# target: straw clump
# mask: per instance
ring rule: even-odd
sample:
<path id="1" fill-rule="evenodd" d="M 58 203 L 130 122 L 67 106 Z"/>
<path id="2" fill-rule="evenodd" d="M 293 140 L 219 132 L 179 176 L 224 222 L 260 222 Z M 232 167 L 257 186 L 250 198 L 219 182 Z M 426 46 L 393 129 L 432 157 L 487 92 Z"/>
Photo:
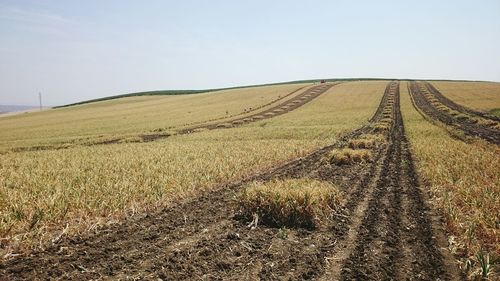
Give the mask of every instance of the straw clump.
<path id="1" fill-rule="evenodd" d="M 248 219 L 252 218 L 258 215 L 259 221 L 265 224 L 276 227 L 299 227 L 311 229 L 317 228 L 325 224 L 332 219 L 333 215 L 341 210 L 342 200 L 342 196 L 339 190 L 334 186 L 327 182 L 309 179 L 288 179 L 286 180 L 277 180 L 266 182 L 256 182 L 250 183 L 239 197 L 240 209 L 242 216 Z"/>

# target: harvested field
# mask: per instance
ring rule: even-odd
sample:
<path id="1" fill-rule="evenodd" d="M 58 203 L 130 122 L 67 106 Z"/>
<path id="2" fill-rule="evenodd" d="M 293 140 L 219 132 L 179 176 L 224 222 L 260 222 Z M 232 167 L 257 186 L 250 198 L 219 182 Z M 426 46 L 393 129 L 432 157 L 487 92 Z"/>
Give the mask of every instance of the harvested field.
<path id="1" fill-rule="evenodd" d="M 97 223 L 103 223 L 135 213 L 162 207 L 170 202 L 204 192 L 223 183 L 302 155 L 335 139 L 343 132 L 364 123 L 375 109 L 382 94 L 384 82 L 358 82 L 338 85 L 303 107 L 278 117 L 226 130 L 207 130 L 194 134 L 180 135 L 150 143 L 124 143 L 87 147 L 77 147 L 61 150 L 9 153 L 0 156 L 0 185 L 10 191 L 1 194 L 2 205 L 0 232 L 3 238 L 1 255 L 24 245 L 33 246 L 41 245 L 37 239 L 48 240 L 60 234 L 61 224 L 69 224 L 65 235 L 78 234 Z M 31 217 L 37 217 L 37 210 L 43 210 L 44 217 L 31 229 Z"/>
<path id="2" fill-rule="evenodd" d="M 113 1 L 100 1 L 98 8 L 93 1 L 0 1 L 0 281 L 36 280 L 203 281 L 243 280 L 398 281 L 500 281 L 500 0 L 418 3 L 395 1 Z M 27 112 L 9 113 L 27 108 L 36 108 Z"/>
<path id="3" fill-rule="evenodd" d="M 378 109 L 368 124 L 354 131 L 346 132 L 334 143 L 318 149 L 306 156 L 220 186 L 210 193 L 203 193 L 193 198 L 174 203 L 158 212 L 135 216 L 122 223 L 96 229 L 94 233 L 75 238 L 63 239 L 45 250 L 8 260 L 0 266 L 1 273 L 12 278 L 31 278 L 35 276 L 44 279 L 60 277 L 74 280 L 104 278 L 119 279 L 129 278 L 148 279 L 215 279 L 240 280 L 285 278 L 294 280 L 307 279 L 343 280 L 362 279 L 402 279 L 412 277 L 431 280 L 460 278 L 447 251 L 444 233 L 427 203 L 426 194 L 422 192 L 406 137 L 399 106 L 399 83 L 393 81 L 387 87 Z M 331 223 L 315 230 L 299 228 L 277 228 L 255 223 L 250 228 L 248 218 L 239 215 L 237 197 L 245 183 L 306 178 L 328 182 L 338 187 L 345 197 L 344 206 L 335 212 Z M 374 161 L 353 163 L 349 165 L 335 165 L 323 160 L 330 151 L 345 148 L 351 140 L 364 138 L 368 135 L 376 135 L 380 143 L 370 149 Z M 374 133 L 376 124 L 383 119 L 382 112 L 390 109 L 393 116 L 383 122 L 389 126 L 383 133 Z"/>
<path id="4" fill-rule="evenodd" d="M 286 101 L 258 113 L 229 121 L 235 124 L 241 124 L 250 122 L 254 121 L 248 119 L 261 119 L 268 118 L 284 114 L 293 110 L 307 103 L 316 98 L 327 91 L 336 84 L 324 84 L 310 88 L 302 93 Z M 202 128 L 212 129 L 217 128 L 218 124 L 204 124 L 206 125 L 197 126 L 184 129 L 179 132 L 181 134 L 191 133 L 192 131 L 197 129 Z"/>
<path id="5" fill-rule="evenodd" d="M 500 117 L 480 111 L 469 108 L 462 105 L 458 104 L 444 96 L 432 83 L 426 82 L 426 87 L 435 98 L 441 103 L 445 106 L 453 110 L 466 114 L 474 115 L 479 116 L 483 118 L 495 121 L 500 121 Z M 500 94 L 500 86 L 498 91 Z"/>
<path id="6" fill-rule="evenodd" d="M 81 143 L 77 143 L 77 145 L 91 146 L 113 144 L 124 142 L 134 143 L 135 142 L 150 142 L 169 137 L 173 135 L 180 135 L 196 133 L 201 131 L 217 129 L 230 128 L 261 119 L 271 118 L 279 115 L 287 113 L 309 102 L 328 90 L 336 84 L 330 84 L 317 86 L 306 91 L 283 102 L 261 111 L 259 113 L 247 115 L 257 109 L 247 111 L 243 114 L 237 114 L 245 116 L 236 119 L 232 118 L 221 118 L 199 122 L 204 125 L 197 125 L 178 130 L 172 130 L 169 132 L 163 132 L 163 130 L 156 130 L 160 132 L 153 132 L 146 134 L 142 134 L 138 136 L 116 137 L 110 137 L 105 140 L 100 141 L 96 140 Z M 63 144 L 43 146 L 18 147 L 11 150 L 16 152 L 61 149 L 66 149 L 75 146 L 75 143 Z M 275 100 L 268 104 L 258 107 L 259 109 L 272 104 L 295 93 L 305 87 L 301 88 Z M 311 96 L 308 92 L 315 89 L 315 94 Z M 222 119 L 225 120 L 214 123 L 213 121 Z M 286 107 L 284 110 L 282 107 Z"/>
<path id="7" fill-rule="evenodd" d="M 223 120 L 246 115 L 260 111 L 278 103 L 285 101 L 311 86 L 311 84 L 292 84 L 286 85 L 269 86 L 219 91 L 192 95 L 162 96 L 143 96 L 104 101 L 7 117 L 0 119 L 0 151 L 21 150 L 51 149 L 55 147 L 62 147 L 101 143 L 116 143 L 120 139 L 142 135 L 154 135 L 171 134 L 177 129 Z"/>
<path id="8" fill-rule="evenodd" d="M 474 137 L 478 137 L 494 144 L 500 144 L 500 129 L 497 129 L 489 123 L 479 122 L 478 120 L 466 115 L 456 113 L 454 114 L 438 109 L 438 104 L 442 103 L 436 97 L 432 98 L 434 90 L 429 88 L 429 84 L 415 82 L 411 82 L 409 86 L 410 87 L 410 91 L 414 104 L 421 113 L 426 115 L 430 119 L 435 120 L 453 128 L 461 132 L 467 136 Z"/>
<path id="9" fill-rule="evenodd" d="M 476 111 L 487 112 L 496 109 L 500 109 L 500 99 L 498 98 L 500 94 L 500 83 L 488 82 L 449 82 L 433 81 L 431 83 L 443 96 L 459 105 L 467 107 Z"/>
<path id="10" fill-rule="evenodd" d="M 407 88 L 402 86 L 402 108 L 409 139 L 417 160 L 419 173 L 424 180 L 424 186 L 432 196 L 432 204 L 438 209 L 448 233 L 450 248 L 460 261 L 460 266 L 470 279 L 477 279 L 481 274 L 478 257 L 482 255 L 489 255 L 492 261 L 499 256 L 500 248 L 497 222 L 500 218 L 499 206 L 500 194 L 500 151 L 497 145 L 486 143 L 480 140 L 473 142 L 467 142 L 451 137 L 446 129 L 427 121 L 413 106 Z"/>
<path id="11" fill-rule="evenodd" d="M 372 168 L 376 175 L 366 179 L 367 190 L 362 191 L 361 198 L 357 196 L 358 203 L 353 211 L 355 215 L 351 217 L 352 228 L 345 241 L 339 246 L 342 250 L 332 256 L 330 260 L 337 260 L 339 255 L 345 261 L 330 268 L 328 278 L 333 280 L 340 276 L 342 280 L 367 279 L 390 279 L 399 280 L 412 276 L 428 280 L 458 278 L 456 271 L 453 266 L 449 254 L 441 248 L 446 245 L 444 235 L 438 224 L 434 222 L 430 210 L 425 202 L 425 198 L 420 186 L 413 162 L 413 157 L 407 141 L 399 107 L 399 87 L 392 92 L 390 97 L 393 101 L 393 115 L 386 147 L 381 156 L 377 157 L 381 166 Z"/>

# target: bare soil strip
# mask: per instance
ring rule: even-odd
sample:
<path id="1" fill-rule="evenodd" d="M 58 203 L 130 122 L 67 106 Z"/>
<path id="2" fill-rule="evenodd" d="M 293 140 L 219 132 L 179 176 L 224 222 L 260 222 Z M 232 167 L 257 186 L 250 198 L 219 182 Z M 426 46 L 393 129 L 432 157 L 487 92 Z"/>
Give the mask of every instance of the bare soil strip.
<path id="1" fill-rule="evenodd" d="M 423 91 L 433 92 L 427 86 L 429 85 L 415 82 L 410 82 L 409 90 L 415 107 L 423 116 L 442 123 L 446 125 L 459 130 L 468 136 L 481 138 L 493 144 L 500 144 L 500 131 L 486 125 L 479 124 L 471 119 L 456 117 L 435 107 L 426 97 Z"/>
<path id="2" fill-rule="evenodd" d="M 475 110 L 472 109 L 456 103 L 446 97 L 429 82 L 424 82 L 427 88 L 434 96 L 437 99 L 442 103 L 448 107 L 459 112 L 466 114 L 474 115 L 491 120 L 495 121 L 500 122 L 500 117 L 495 116 L 487 113 Z"/>
<path id="3" fill-rule="evenodd" d="M 313 87 L 294 97 L 265 110 L 254 114 L 248 115 L 249 112 L 253 112 L 262 108 L 270 105 L 296 93 L 304 88 L 304 86 L 270 103 L 266 104 L 247 112 L 243 117 L 234 118 L 234 117 L 229 118 L 225 117 L 224 121 L 214 122 L 214 120 L 208 120 L 197 125 L 182 129 L 174 133 L 155 132 L 146 134 L 139 135 L 140 140 L 132 140 L 127 142 L 133 143 L 142 142 L 150 142 L 176 135 L 181 135 L 194 133 L 207 130 L 230 128 L 239 126 L 245 124 L 275 117 L 292 111 L 302 106 L 316 98 L 338 83 L 323 84 Z M 53 146 L 52 145 L 44 146 L 36 146 L 13 148 L 13 152 L 35 151 L 46 150 L 56 150 L 69 148 L 72 144 Z M 116 144 L 125 140 L 122 138 L 114 138 L 107 140 L 83 145 L 86 146 L 103 145 Z"/>
<path id="4" fill-rule="evenodd" d="M 451 264 L 451 259 L 448 253 L 440 248 L 446 246 L 443 240 L 437 240 L 437 236 L 444 236 L 442 232 L 435 233 L 439 227 L 432 219 L 419 184 L 409 146 L 405 133 L 399 106 L 399 84 L 397 89 L 394 93 L 393 120 L 387 149 L 383 152 L 381 168 L 373 184 L 367 186 L 367 196 L 360 205 L 360 211 L 351 216 L 352 226 L 357 227 L 357 233 L 347 238 L 345 247 L 351 251 L 348 258 L 332 267 L 332 272 L 341 276 L 329 276 L 343 280 L 397 280 L 408 279 L 431 280 L 445 280 L 458 278 L 456 270 Z M 347 256 L 342 251 L 341 257 Z"/>
<path id="5" fill-rule="evenodd" d="M 188 280 L 197 279 L 220 280 L 274 280 L 278 279 L 297 280 L 325 278 L 329 280 L 342 279 L 401 279 L 446 280 L 455 278 L 453 267 L 448 264 L 449 257 L 441 252 L 442 236 L 426 205 L 425 194 L 420 190 L 399 110 L 399 83 L 390 83 L 379 107 L 386 107 L 390 96 L 394 102 L 392 128 L 386 134 L 388 142 L 373 150 L 374 158 L 372 162 L 338 166 L 325 163 L 322 159 L 331 149 L 344 147 L 350 139 L 373 132 L 373 126 L 364 126 L 342 137 L 334 144 L 320 149 L 303 158 L 297 159 L 279 167 L 219 187 L 213 191 L 185 201 L 176 203 L 157 213 L 138 216 L 83 237 L 68 237 L 46 250 L 14 258 L 0 264 L 0 274 L 11 280 L 38 278 L 42 279 L 59 278 L 68 280 L 109 279 L 141 279 Z M 264 181 L 274 178 L 295 178 L 310 177 L 332 182 L 345 192 L 347 203 L 344 211 L 335 215 L 335 222 L 325 227 L 313 230 L 301 229 L 278 229 L 261 225 L 254 229 L 248 228 L 248 222 L 240 218 L 235 198 L 244 183 L 256 180 Z M 377 110 L 371 122 L 381 121 L 383 110 Z"/>

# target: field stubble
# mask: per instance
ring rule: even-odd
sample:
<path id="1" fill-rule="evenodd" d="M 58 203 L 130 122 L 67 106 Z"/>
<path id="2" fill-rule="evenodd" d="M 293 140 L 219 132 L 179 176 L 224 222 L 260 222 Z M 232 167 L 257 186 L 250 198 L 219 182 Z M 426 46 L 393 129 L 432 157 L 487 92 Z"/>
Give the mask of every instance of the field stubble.
<path id="1" fill-rule="evenodd" d="M 227 130 L 215 130 L 192 135 L 178 136 L 162 141 L 140 144 L 116 144 L 104 146 L 71 148 L 66 150 L 11 153 L 0 155 L 0 185 L 3 191 L 0 195 L 2 251 L 6 254 L 17 251 L 23 247 L 39 247 L 38 241 L 49 241 L 60 234 L 70 235 L 95 228 L 96 223 L 106 222 L 150 208 L 158 208 L 175 200 L 201 192 L 224 182 L 304 154 L 317 147 L 331 142 L 331 137 L 339 134 L 366 121 L 375 108 L 384 86 L 384 82 L 359 82 L 335 86 L 317 99 L 303 107 L 282 116 Z"/>
<path id="2" fill-rule="evenodd" d="M 387 100 L 371 127 L 374 131 L 370 136 L 356 131 L 346 140 L 338 140 L 339 148 L 371 149 L 373 159 L 352 165 L 326 164 L 320 160 L 325 151 L 298 161 L 272 173 L 277 178 L 306 176 L 323 180 L 334 180 L 346 195 L 348 217 L 340 211 L 339 224 L 331 229 L 315 231 L 262 228 L 251 230 L 245 225 L 232 220 L 234 190 L 219 190 L 212 193 L 203 193 L 221 181 L 232 181 L 251 171 L 259 170 L 332 142 L 331 137 L 350 130 L 366 120 L 375 107 L 385 84 L 350 83 L 332 88 L 328 93 L 300 109 L 279 117 L 227 130 L 216 130 L 149 144 L 120 144 L 103 147 L 71 149 L 66 151 L 79 151 L 84 156 L 97 152 L 103 157 L 89 172 L 99 174 L 108 185 L 106 190 L 92 189 L 69 199 L 95 205 L 90 213 L 92 224 L 99 217 L 109 221 L 113 217 L 140 211 L 146 206 L 162 206 L 168 202 L 175 202 L 167 211 L 130 222 L 130 226 L 112 228 L 84 242 L 77 239 L 64 241 L 39 260 L 37 256 L 11 263 L 12 272 L 29 268 L 36 273 L 38 269 L 32 266 L 41 262 L 47 267 L 62 259 L 74 261 L 56 266 L 44 275 L 97 278 L 101 274 L 120 273 L 114 277 L 147 276 L 193 278 L 211 275 L 198 275 L 215 270 L 229 280 L 258 277 L 266 279 L 282 276 L 299 279 L 318 277 L 323 274 L 326 281 L 331 275 L 347 279 L 354 277 L 402 277 L 412 275 L 422 278 L 446 276 L 440 255 L 434 226 L 414 169 L 411 152 L 417 157 L 416 164 L 425 180 L 423 185 L 430 188 L 434 204 L 444 215 L 455 251 L 468 257 L 462 266 L 470 266 L 471 277 L 478 276 L 479 260 L 473 255 L 487 249 L 494 261 L 498 254 L 498 235 L 496 227 L 498 220 L 499 152 L 497 147 L 480 141 L 468 144 L 452 138 L 441 128 L 429 123 L 412 108 L 409 96 L 402 83 L 401 105 L 404 127 L 398 111 L 399 103 L 394 97 Z M 113 191 L 134 167 L 140 170 L 151 165 L 163 167 L 147 176 L 160 182 L 176 162 L 184 163 L 200 162 L 186 171 L 179 167 L 172 170 L 177 183 L 176 188 L 165 181 L 158 187 L 164 197 L 148 197 L 147 202 L 136 199 L 145 194 L 155 195 L 154 182 L 136 182 L 118 196 Z M 35 211 L 38 204 L 27 201 L 34 219 L 10 224 L 22 238 L 23 231 L 35 221 L 32 232 L 24 237 L 37 242 L 44 231 L 55 226 L 61 227 L 71 217 L 80 221 L 86 214 L 70 208 L 64 217 L 48 220 L 44 212 Z M 28 158 L 38 158 L 37 168 L 49 154 L 56 161 L 64 152 L 31 152 L 20 154 L 7 154 L 16 173 Z M 165 154 L 173 159 L 149 156 L 162 147 L 167 152 L 182 141 L 191 143 L 179 155 Z M 50 202 L 50 189 L 39 185 L 37 189 L 24 188 L 29 193 L 39 192 L 46 199 L 39 203 Z M 66 161 L 59 161 L 54 170 L 69 166 L 69 171 L 81 168 L 81 163 L 72 164 L 72 154 Z M 132 234 L 145 241 L 146 251 L 138 251 L 134 241 L 125 237 Z M 182 195 L 200 194 L 199 198 L 185 204 L 177 202 Z M 115 177 L 104 173 L 104 160 L 117 169 Z M 113 211 L 104 207 L 121 199 L 123 208 Z M 93 261 L 102 258 L 116 266 L 110 270 L 107 263 L 97 264 Z M 87 256 L 81 258 L 71 251 L 84 249 Z M 142 184 L 139 194 L 131 194 L 136 184 Z M 12 206 L 17 197 L 1 198 Z M 215 163 L 221 167 L 220 173 L 214 173 L 211 166 Z M 46 181 L 59 173 L 40 175 Z M 116 161 L 122 155 L 126 166 Z M 189 185 L 192 180 L 198 181 L 199 185 Z M 8 164 L 4 170 L 13 173 Z M 410 152 L 405 131 L 411 144 Z M 260 162 L 261 157 L 267 157 L 264 163 Z M 64 250 L 65 246 L 76 247 Z M 197 178 L 201 172 L 205 177 Z"/>
<path id="3" fill-rule="evenodd" d="M 432 83 L 444 96 L 461 105 L 475 109 L 485 111 L 490 111 L 494 109 L 500 109 L 500 83 L 486 82 L 441 82 L 437 81 Z"/>
<path id="4" fill-rule="evenodd" d="M 119 136 L 123 139 L 136 137 L 140 134 L 147 134 L 151 132 L 160 132 L 168 134 L 172 129 L 217 119 L 224 118 L 246 113 L 249 109 L 256 110 L 277 100 L 285 100 L 293 96 L 286 96 L 302 88 L 307 88 L 311 84 L 289 84 L 228 90 L 192 95 L 164 96 L 143 96 L 104 101 L 81 105 L 7 117 L 0 119 L 0 150 L 4 151 L 24 147 L 39 146 L 37 147 L 53 146 L 57 147 L 109 141 Z"/>

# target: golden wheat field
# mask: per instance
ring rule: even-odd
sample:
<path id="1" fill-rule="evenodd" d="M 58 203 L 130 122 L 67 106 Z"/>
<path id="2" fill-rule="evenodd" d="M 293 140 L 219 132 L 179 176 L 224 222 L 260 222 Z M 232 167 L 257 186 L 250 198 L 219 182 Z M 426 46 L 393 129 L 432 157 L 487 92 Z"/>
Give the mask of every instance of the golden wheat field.
<path id="1" fill-rule="evenodd" d="M 2 148 L 11 148 L 38 145 L 47 145 L 62 144 L 74 142 L 90 142 L 120 135 L 133 136 L 159 129 L 167 131 L 194 123 L 243 113 L 250 108 L 256 109 L 290 93 L 309 85 L 307 84 L 291 84 L 268 87 L 259 87 L 255 89 L 246 88 L 205 93 L 193 95 L 157 96 L 141 96 L 124 98 L 74 106 L 69 108 L 60 108 L 42 112 L 5 117 L 0 123 L 0 137 Z"/>
<path id="2" fill-rule="evenodd" d="M 500 102 L 498 98 L 498 92 L 500 91 L 500 87 L 499 83 L 487 82 L 436 82 L 435 85 L 443 94 L 452 100 L 460 104 L 476 109 L 488 111 L 500 108 Z"/>
<path id="3" fill-rule="evenodd" d="M 128 97 L 3 117 L 0 121 L 0 275 L 23 279 L 51 279 L 61 273 L 64 279 L 149 279 L 156 277 L 171 280 L 217 275 L 229 280 L 243 279 L 254 280 L 254 276 L 287 276 L 291 279 L 349 280 L 378 277 L 397 280 L 403 276 L 419 276 L 425 280 L 497 278 L 500 253 L 500 124 L 495 112 L 500 108 L 500 83 L 487 82 L 407 81 L 390 80 L 338 81 L 324 83 L 315 82 L 241 88 L 189 95 Z M 393 273 L 369 268 L 378 264 L 398 267 Z"/>

